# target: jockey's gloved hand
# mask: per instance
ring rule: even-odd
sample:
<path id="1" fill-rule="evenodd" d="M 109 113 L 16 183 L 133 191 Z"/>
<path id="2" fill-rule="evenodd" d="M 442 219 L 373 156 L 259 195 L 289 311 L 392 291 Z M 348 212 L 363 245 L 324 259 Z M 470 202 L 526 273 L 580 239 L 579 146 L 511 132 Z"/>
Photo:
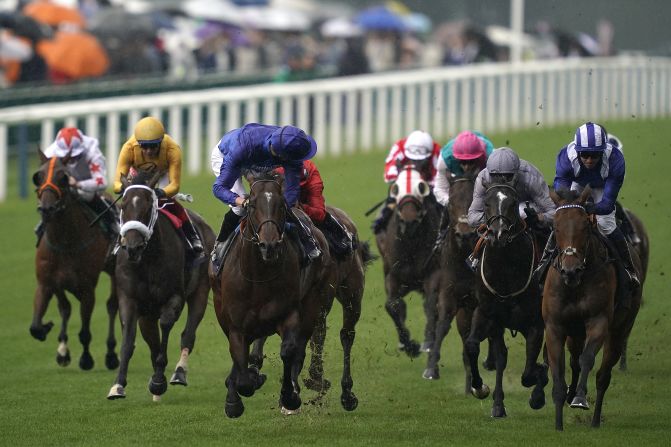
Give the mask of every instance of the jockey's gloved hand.
<path id="1" fill-rule="evenodd" d="M 166 198 L 167 196 L 167 195 L 163 189 L 159 188 L 155 188 L 154 191 L 158 199 Z"/>
<path id="2" fill-rule="evenodd" d="M 596 214 L 596 205 L 592 202 L 588 202 L 584 204 L 584 208 L 587 213 L 591 215 L 592 214 Z"/>
<path id="3" fill-rule="evenodd" d="M 534 208 L 530 207 L 526 207 L 525 206 L 524 211 L 526 215 L 526 220 L 527 226 L 531 227 L 535 227 L 539 222 L 539 219 L 537 211 Z"/>

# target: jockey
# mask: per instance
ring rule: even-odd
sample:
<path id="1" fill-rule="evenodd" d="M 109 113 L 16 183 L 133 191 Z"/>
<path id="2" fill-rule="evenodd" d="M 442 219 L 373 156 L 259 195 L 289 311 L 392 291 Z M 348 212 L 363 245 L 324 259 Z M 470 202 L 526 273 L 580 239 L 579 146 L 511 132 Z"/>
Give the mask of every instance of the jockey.
<path id="1" fill-rule="evenodd" d="M 235 230 L 241 219 L 246 213 L 247 198 L 241 175 L 243 169 L 266 171 L 280 166 L 284 168 L 285 176 L 285 185 L 284 196 L 290 211 L 287 216 L 299 229 L 298 234 L 310 262 L 322 255 L 310 229 L 293 211 L 293 207 L 297 204 L 300 193 L 300 182 L 303 169 L 303 162 L 313 157 L 317 150 L 316 141 L 302 130 L 293 126 L 278 126 L 249 123 L 242 127 L 227 132 L 213 149 L 211 156 L 211 166 L 217 178 L 212 187 L 213 193 L 217 198 L 231 207 L 224 217 L 212 257 L 212 261 L 216 271 L 226 248 L 224 243 Z"/>
<path id="2" fill-rule="evenodd" d="M 169 201 L 179 192 L 181 175 L 181 148 L 170 136 L 166 134 L 162 123 L 154 117 L 145 117 L 138 121 L 135 127 L 133 135 L 124 144 L 119 155 L 114 185 L 114 193 L 122 193 L 121 175 L 128 176 L 132 168 L 148 171 L 157 171 L 166 173 L 160 178 L 154 191 L 159 199 L 169 211 L 181 220 L 184 234 L 196 256 L 201 256 L 203 247 L 200 237 L 184 208 L 175 200 Z"/>
<path id="3" fill-rule="evenodd" d="M 623 233 L 617 225 L 615 214 L 615 203 L 625 176 L 625 162 L 621 144 L 613 146 L 612 142 L 620 142 L 614 137 L 609 138 L 604 127 L 592 122 L 588 122 L 577 128 L 574 140 L 561 149 L 557 157 L 554 185 L 555 190 L 570 189 L 581 193 L 589 184 L 594 202 L 587 202 L 584 207 L 589 214 L 595 214 L 599 231 L 609 239 L 615 246 L 629 276 L 631 286 L 635 288 L 641 285 L 636 273 L 629 248 Z M 540 264 L 537 270 L 537 277 L 542 277 L 556 247 L 555 238 L 550 236 Z"/>
<path id="4" fill-rule="evenodd" d="M 343 255 L 349 254 L 353 248 L 352 234 L 332 215 L 326 210 L 325 201 L 323 194 L 324 186 L 323 181 L 316 165 L 310 160 L 304 160 L 300 183 L 300 194 L 298 202 L 301 209 L 309 216 L 312 221 L 325 235 L 332 245 L 336 254 Z M 279 173 L 284 174 L 284 169 L 282 167 L 275 169 Z"/>
<path id="5" fill-rule="evenodd" d="M 384 178 L 386 183 L 391 184 L 395 182 L 399 173 L 406 165 L 414 165 L 426 182 L 433 186 L 437 166 L 440 155 L 440 147 L 433 139 L 429 133 L 419 130 L 415 130 L 406 137 L 394 143 L 385 161 Z M 386 202 L 372 225 L 373 233 L 378 234 L 385 229 L 394 209 L 395 200 L 388 196 Z"/>
<path id="6" fill-rule="evenodd" d="M 43 151 L 46 157 L 50 158 L 55 156 L 61 158 L 69 157 L 67 161 L 67 166 L 70 177 L 70 185 L 76 189 L 79 196 L 93 211 L 97 215 L 104 213 L 102 218 L 111 240 L 117 237 L 119 230 L 115 208 L 110 206 L 102 197 L 100 193 L 107 188 L 106 171 L 106 160 L 99 148 L 99 142 L 97 138 L 87 136 L 77 128 L 71 127 L 65 127 L 59 131 L 54 142 Z M 43 223 L 41 221 L 35 231 L 38 236 L 38 243 L 44 231 Z"/>
<path id="7" fill-rule="evenodd" d="M 449 224 L 449 216 L 447 212 L 449 197 L 450 178 L 464 175 L 464 172 L 474 167 L 480 170 L 485 168 L 487 159 L 494 149 L 493 143 L 478 131 L 463 131 L 445 145 L 441 150 L 441 155 L 438 161 L 434 190 L 437 201 L 444 207 L 440 223 L 438 237 L 436 241 L 436 248 L 440 247 L 447 234 L 447 228 Z"/>

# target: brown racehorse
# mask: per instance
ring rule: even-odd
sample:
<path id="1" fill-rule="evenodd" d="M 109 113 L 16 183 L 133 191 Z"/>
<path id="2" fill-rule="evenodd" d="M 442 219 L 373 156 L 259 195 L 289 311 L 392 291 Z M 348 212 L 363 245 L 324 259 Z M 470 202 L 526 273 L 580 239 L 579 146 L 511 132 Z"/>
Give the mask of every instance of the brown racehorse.
<path id="1" fill-rule="evenodd" d="M 114 331 L 117 303 L 112 264 L 104 264 L 111 242 L 100 225 L 89 226 L 95 217 L 89 207 L 80 200 L 76 191 L 69 186 L 69 174 L 67 170 L 67 159 L 52 158 L 48 160 L 40 150 L 42 165 L 33 177 L 39 202 L 38 210 L 45 226 L 45 233 L 38 245 L 35 259 L 37 286 L 34 298 L 34 311 L 29 333 L 36 339 L 44 341 L 53 326 L 52 322 L 42 323 L 50 299 L 55 293 L 62 322 L 58 339 L 59 345 L 56 360 L 59 365 L 66 366 L 70 363 L 70 354 L 67 344 L 67 326 L 71 313 L 71 307 L 65 292 L 71 292 L 80 302 L 80 312 L 82 324 L 78 337 L 84 348 L 79 363 L 80 369 L 89 370 L 95 365 L 89 349 L 91 339 L 90 322 L 95 300 L 95 289 L 102 270 L 111 276 L 111 292 L 106 304 L 109 318 L 107 344 L 106 367 L 114 370 L 119 363 L 115 350 L 116 341 Z"/>
<path id="2" fill-rule="evenodd" d="M 227 392 L 225 411 L 227 416 L 233 418 L 241 416 L 245 410 L 240 395 L 250 398 L 266 379 L 255 366 L 250 367 L 250 345 L 255 340 L 278 332 L 282 340 L 280 354 L 284 366 L 280 397 L 280 403 L 284 414 L 299 411 L 301 402 L 298 378 L 304 362 L 306 347 L 326 302 L 334 295 L 335 271 L 323 233 L 313 228 L 314 235 L 322 251 L 322 255 L 301 269 L 302 257 L 300 243 L 290 231 L 285 231 L 288 212 L 280 182 L 270 175 L 258 178 L 251 184 L 247 217 L 242 224 L 242 230 L 233 241 L 218 277 L 211 276 L 217 319 L 229 341 L 229 349 L 233 363 L 231 371 L 226 380 Z"/>
<path id="3" fill-rule="evenodd" d="M 559 255 L 548 272 L 544 286 L 543 315 L 546 327 L 546 343 L 553 380 L 553 398 L 555 405 L 555 425 L 557 430 L 563 430 L 563 407 L 567 400 L 573 408 L 589 409 L 586 390 L 588 376 L 594 365 L 596 354 L 604 346 L 602 362 L 596 378 L 597 395 L 592 422 L 593 427 L 600 427 L 603 399 L 611 379 L 612 368 L 616 365 L 639 310 L 641 298 L 641 287 L 624 293 L 631 293 L 630 307 L 616 306 L 617 273 L 606 245 L 597 231 L 595 224 L 583 207 L 591 192 L 589 187 L 580 194 L 570 191 L 551 192 L 552 199 L 558 206 L 554 221 L 555 234 Z M 564 347 L 565 343 L 570 351 L 573 382 L 568 389 L 564 376 L 565 364 Z M 643 277 L 639 257 L 632 250 L 632 256 L 639 278 Z"/>
<path id="4" fill-rule="evenodd" d="M 435 380 L 440 378 L 439 369 L 440 351 L 444 337 L 448 334 L 452 320 L 456 317 L 458 330 L 464 344 L 469 334 L 472 315 L 477 303 L 475 292 L 476 276 L 466 263 L 466 259 L 473 249 L 477 240 L 477 233 L 468 223 L 467 214 L 473 198 L 474 182 L 478 171 L 449 179 L 450 187 L 450 197 L 447 207 L 450 222 L 446 239 L 441 251 L 440 269 L 438 290 L 436 334 L 435 342 L 429 354 L 423 378 Z M 470 393 L 471 385 L 470 365 L 465 350 L 461 350 L 466 376 L 466 393 Z"/>
<path id="5" fill-rule="evenodd" d="M 116 275 L 122 333 L 121 362 L 118 375 L 108 394 L 108 399 L 124 398 L 129 362 L 133 353 L 138 323 L 144 339 L 149 347 L 154 372 L 149 383 L 149 390 L 157 401 L 167 389 L 167 382 L 164 374 L 168 359 L 167 355 L 168 337 L 186 302 L 188 306 L 187 322 L 181 336 L 181 356 L 169 383 L 185 386 L 189 354 L 193 351 L 197 328 L 205 312 L 209 292 L 208 263 L 192 259 L 193 255 L 187 251 L 185 238 L 175 229 L 169 217 L 159 211 L 159 202 L 153 189 L 163 172 L 149 173 L 140 170 L 131 182 L 122 176 L 124 191 L 121 203 L 121 239 L 116 261 Z M 200 236 L 206 251 L 211 251 L 214 244 L 215 235 L 210 227 L 195 212 L 187 211 Z"/>

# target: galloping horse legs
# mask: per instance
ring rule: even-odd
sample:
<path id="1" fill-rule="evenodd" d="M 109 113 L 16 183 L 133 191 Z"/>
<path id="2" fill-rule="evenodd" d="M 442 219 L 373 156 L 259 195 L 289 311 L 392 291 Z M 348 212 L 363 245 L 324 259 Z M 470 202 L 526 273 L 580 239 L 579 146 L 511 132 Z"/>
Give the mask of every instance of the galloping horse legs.
<path id="1" fill-rule="evenodd" d="M 91 340 L 90 322 L 95 302 L 95 292 L 94 287 L 90 289 L 81 291 L 78 295 L 80 302 L 80 313 L 82 325 L 79 334 L 79 340 L 83 347 L 83 351 L 79 361 L 79 365 L 81 369 L 86 370 L 92 369 L 94 365 L 94 361 L 90 353 L 89 348 Z"/>
<path id="2" fill-rule="evenodd" d="M 526 339 L 526 358 L 525 369 L 522 375 L 521 382 L 524 387 L 529 387 L 534 386 L 529 402 L 531 408 L 537 410 L 541 408 L 545 405 L 545 399 L 544 388 L 548 381 L 547 368 L 537 363 L 538 357 L 542 348 L 543 342 L 543 333 L 544 329 L 542 321 L 539 321 L 540 324 L 530 326 L 524 335 Z"/>
<path id="3" fill-rule="evenodd" d="M 551 370 L 553 381 L 553 388 L 552 393 L 555 406 L 555 426 L 556 430 L 563 431 L 563 409 L 566 397 L 567 389 L 567 385 L 565 379 L 565 356 L 564 347 L 566 340 L 566 335 L 560 325 L 546 321 L 546 326 L 545 330 L 546 338 L 546 346 L 549 364 Z"/>
<path id="4" fill-rule="evenodd" d="M 300 392 L 300 387 L 298 383 L 298 375 L 300 368 L 296 371 L 296 364 L 300 357 L 301 343 L 302 345 L 302 355 L 304 359 L 307 340 L 301 342 L 299 334 L 300 328 L 298 311 L 293 311 L 287 318 L 279 331 L 281 335 L 282 339 L 280 355 L 283 362 L 283 375 L 280 396 L 280 401 L 283 411 L 293 412 L 299 409 L 301 405 Z"/>
<path id="5" fill-rule="evenodd" d="M 267 337 L 262 337 L 255 340 L 252 346 L 252 350 L 250 354 L 249 361 L 250 367 L 259 371 L 262 369 L 264 357 L 263 350 Z"/>
<path id="6" fill-rule="evenodd" d="M 491 323 L 482 313 L 478 307 L 473 314 L 470 333 L 464 345 L 469 361 L 471 372 L 471 393 L 479 399 L 483 399 L 487 397 L 490 391 L 488 386 L 484 384 L 482 378 L 479 373 L 478 362 L 478 358 L 480 350 L 480 344 L 488 335 Z"/>
<path id="7" fill-rule="evenodd" d="M 472 379 L 470 365 L 469 357 L 465 347 L 466 345 L 466 341 L 470 332 L 472 316 L 472 311 L 465 309 L 467 308 L 462 308 L 457 311 L 456 319 L 457 326 L 462 342 L 462 360 L 465 373 L 465 394 L 468 395 L 471 391 L 471 383 Z"/>
<path id="8" fill-rule="evenodd" d="M 112 277 L 111 282 L 111 288 L 112 290 L 106 303 L 106 307 L 108 315 L 108 334 L 106 342 L 107 350 L 105 358 L 105 364 L 107 368 L 111 370 L 116 369 L 119 365 L 119 360 L 117 355 L 115 349 L 117 343 L 115 333 L 116 316 L 118 311 L 118 300 L 117 300 L 114 280 Z"/>
<path id="9" fill-rule="evenodd" d="M 331 309 L 333 302 L 333 298 L 330 298 L 329 301 L 319 313 L 310 342 L 311 352 L 312 352 L 310 365 L 308 369 L 309 376 L 304 380 L 304 384 L 308 389 L 322 393 L 328 391 L 331 385 L 329 381 L 324 379 L 323 362 L 323 350 L 326 334 L 326 318 Z"/>
<path id="10" fill-rule="evenodd" d="M 121 323 L 122 341 L 120 353 L 121 357 L 118 373 L 115 382 L 107 396 L 108 399 L 112 399 L 125 398 L 125 387 L 127 384 L 127 375 L 129 363 L 134 351 L 135 341 L 137 329 L 138 312 L 136 303 L 128 298 L 122 296 L 119 300 L 119 312 Z"/>
<path id="11" fill-rule="evenodd" d="M 585 341 L 583 337 L 569 336 L 566 341 L 567 347 L 570 354 L 569 361 L 571 372 L 571 381 L 566 394 L 566 403 L 570 404 L 575 396 L 578 381 L 580 373 L 580 365 L 579 361 Z"/>
<path id="12" fill-rule="evenodd" d="M 343 308 L 343 326 L 340 332 L 340 338 L 343 349 L 343 371 L 341 379 L 341 404 L 346 411 L 352 411 L 358 407 L 358 400 L 356 396 L 352 391 L 353 381 L 351 374 L 351 352 L 356 333 L 355 328 L 361 314 L 361 301 L 363 290 L 359 287 L 343 287 L 340 288 L 339 296 L 341 297 Z"/>
<path id="13" fill-rule="evenodd" d="M 445 290 L 441 290 L 437 304 L 435 333 L 433 346 L 431 348 L 428 355 L 426 368 L 423 373 L 422 377 L 426 379 L 435 380 L 440 379 L 439 367 L 438 363 L 443 340 L 450 330 L 451 324 L 456 312 L 455 306 L 448 304 L 449 299 L 446 295 L 455 289 L 449 287 Z"/>
<path id="14" fill-rule="evenodd" d="M 246 396 L 251 396 L 255 389 L 249 385 L 246 372 L 248 363 L 249 351 L 249 344 L 242 333 L 232 328 L 228 334 L 229 344 L 229 351 L 233 362 L 230 373 L 226 380 L 227 392 L 225 407 L 225 413 L 230 418 L 236 418 L 241 416 L 244 411 L 244 405 L 237 391 Z"/>
<path id="15" fill-rule="evenodd" d="M 67 345 L 68 340 L 67 327 L 71 314 L 71 305 L 65 294 L 62 290 L 58 290 L 55 294 L 57 298 L 58 307 L 61 318 L 61 329 L 58 338 L 59 344 L 58 346 L 56 360 L 59 365 L 64 367 L 70 364 L 71 358 L 69 349 Z"/>
<path id="16" fill-rule="evenodd" d="M 175 370 L 170 380 L 170 385 L 187 385 L 186 377 L 188 369 L 188 358 L 194 347 L 196 336 L 196 331 L 204 315 L 207 305 L 209 287 L 207 283 L 201 282 L 197 290 L 191 296 L 187 302 L 187 319 L 184 330 L 181 334 L 181 347 L 180 358 L 175 368 Z"/>
<path id="17" fill-rule="evenodd" d="M 438 292 L 437 287 L 437 281 L 426 281 L 427 285 L 424 290 L 423 305 L 426 321 L 424 336 L 424 340 L 421 346 L 421 352 L 430 352 L 433 346 L 436 336 L 437 314 L 436 309 Z"/>
<path id="18" fill-rule="evenodd" d="M 167 390 L 167 384 L 164 377 L 162 382 L 159 377 L 155 377 L 159 368 L 158 363 L 161 350 L 161 339 L 157 320 L 154 317 L 142 316 L 139 319 L 138 324 L 142 335 L 149 348 L 152 365 L 154 371 L 154 375 L 150 380 L 149 385 L 149 389 L 154 397 L 154 400 L 158 400 L 160 395 L 162 395 Z"/>
<path id="19" fill-rule="evenodd" d="M 405 324 L 407 312 L 406 305 L 402 298 L 407 292 L 406 288 L 399 288 L 392 284 L 388 276 L 385 282 L 388 298 L 385 304 L 385 308 L 395 324 L 399 338 L 400 348 L 407 353 L 407 355 L 414 358 L 420 355 L 420 346 L 416 341 L 411 338 L 410 333 Z"/>
<path id="20" fill-rule="evenodd" d="M 586 321 L 586 337 L 585 346 L 580 357 L 580 374 L 576 391 L 576 395 L 570 405 L 573 408 L 589 409 L 589 405 L 586 398 L 586 387 L 589 374 L 594 365 L 596 355 L 603 343 L 608 330 L 608 319 L 604 316 L 599 316 Z"/>
<path id="21" fill-rule="evenodd" d="M 503 379 L 503 374 L 507 365 L 507 361 L 508 351 L 504 341 L 503 332 L 503 328 L 497 328 L 495 333 L 490 338 L 495 353 L 496 373 L 496 382 L 493 397 L 492 417 L 496 418 L 507 417 L 504 402 Z"/>
<path id="22" fill-rule="evenodd" d="M 36 339 L 40 341 L 45 341 L 48 333 L 53 327 L 53 321 L 43 324 L 42 320 L 46 312 L 50 300 L 53 295 L 53 290 L 49 287 L 39 282 L 34 295 L 34 304 L 33 317 L 30 328 L 31 335 Z"/>
<path id="23" fill-rule="evenodd" d="M 184 300 L 181 295 L 175 294 L 169 298 L 167 302 L 162 306 L 159 321 L 161 332 L 159 350 L 154 362 L 154 373 L 149 384 L 149 391 L 155 396 L 159 396 L 165 393 L 167 389 L 167 381 L 165 375 L 165 371 L 168 361 L 168 356 L 167 352 L 170 333 L 175 323 L 178 319 L 184 306 Z M 154 333 L 150 339 L 144 338 L 150 346 L 156 343 Z M 155 331 L 155 324 L 151 324 L 151 330 Z"/>

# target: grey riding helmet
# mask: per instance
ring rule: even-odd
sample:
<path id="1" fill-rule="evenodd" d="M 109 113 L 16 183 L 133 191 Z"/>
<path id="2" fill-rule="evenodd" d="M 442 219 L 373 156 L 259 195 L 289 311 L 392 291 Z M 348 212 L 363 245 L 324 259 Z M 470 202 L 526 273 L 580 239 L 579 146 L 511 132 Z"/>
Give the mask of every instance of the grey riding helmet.
<path id="1" fill-rule="evenodd" d="M 520 160 L 518 155 L 511 149 L 507 147 L 502 147 L 493 151 L 487 160 L 486 167 L 490 174 L 514 174 L 518 172 L 520 165 Z"/>

